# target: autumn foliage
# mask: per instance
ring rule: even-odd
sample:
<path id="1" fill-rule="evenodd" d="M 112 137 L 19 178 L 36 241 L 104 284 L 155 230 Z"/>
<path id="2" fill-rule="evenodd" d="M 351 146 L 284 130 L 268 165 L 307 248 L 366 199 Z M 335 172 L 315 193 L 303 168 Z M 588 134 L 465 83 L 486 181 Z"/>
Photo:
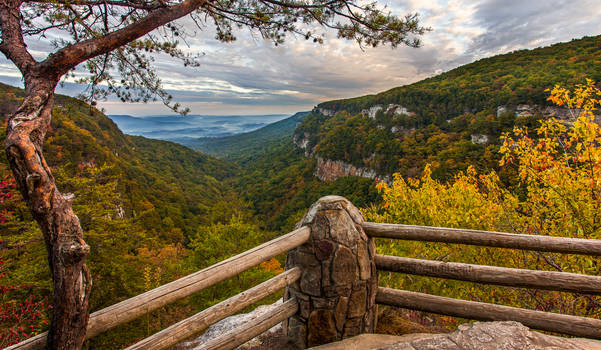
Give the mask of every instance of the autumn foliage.
<path id="1" fill-rule="evenodd" d="M 16 182 L 12 176 L 6 175 L 0 182 L 0 224 L 6 223 L 11 215 L 12 213 L 10 205 L 15 199 L 14 193 L 16 189 Z"/>
<path id="2" fill-rule="evenodd" d="M 36 293 L 35 287 L 30 285 L 16 285 L 7 280 L 5 259 L 0 256 L 0 347 L 3 348 L 19 342 L 44 331 L 48 325 L 48 311 L 51 307 L 47 298 Z M 22 200 L 16 191 L 16 184 L 14 178 L 7 176 L 0 181 L 0 225 L 8 224 L 14 214 L 13 206 Z M 4 241 L 0 241 L 0 245 L 4 245 Z"/>
<path id="3" fill-rule="evenodd" d="M 511 185 L 503 182 L 495 172 L 480 175 L 472 166 L 447 183 L 433 180 L 428 165 L 421 178 L 405 180 L 397 174 L 391 187 L 382 183 L 379 187 L 385 203 L 364 210 L 369 221 L 501 231 L 518 233 L 580 238 L 601 239 L 601 128 L 595 120 L 595 110 L 600 104 L 601 92 L 591 80 L 570 90 L 559 86 L 549 90 L 549 100 L 560 106 L 570 108 L 573 113 L 573 123 L 552 119 L 544 120 L 534 132 L 520 126 L 502 136 L 501 167 L 513 168 L 517 178 Z M 497 287 L 464 282 L 381 273 L 381 283 L 398 288 L 458 298 L 582 316 L 601 317 L 600 299 L 595 296 L 525 289 Z M 601 265 L 598 259 L 591 257 L 432 243 L 380 240 L 378 249 L 381 254 L 395 255 L 429 259 L 542 270 L 561 271 L 593 275 L 601 275 Z"/>

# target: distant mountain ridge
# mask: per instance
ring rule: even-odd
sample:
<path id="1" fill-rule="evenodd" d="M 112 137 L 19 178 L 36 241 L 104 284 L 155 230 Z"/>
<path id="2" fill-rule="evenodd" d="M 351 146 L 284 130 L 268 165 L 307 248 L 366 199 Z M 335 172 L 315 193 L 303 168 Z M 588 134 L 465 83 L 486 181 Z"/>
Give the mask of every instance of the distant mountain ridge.
<path id="1" fill-rule="evenodd" d="M 281 114 L 272 114 L 270 115 L 189 115 L 185 116 L 179 115 L 158 115 L 142 116 L 120 115 L 108 115 L 112 120 L 118 124 L 119 128 L 128 134 L 133 135 L 143 136 L 156 139 L 173 140 L 202 137 L 214 137 L 227 136 L 251 131 L 287 117 L 287 115 Z"/>
<path id="2" fill-rule="evenodd" d="M 355 114 L 376 105 L 397 104 L 419 114 L 432 112 L 452 117 L 468 112 L 475 112 L 504 105 L 532 104 L 547 105 L 545 90 L 557 83 L 566 84 L 582 83 L 585 77 L 601 83 L 601 36 L 592 36 L 540 48 L 519 50 L 478 60 L 430 78 L 408 85 L 393 88 L 377 94 L 324 102 L 317 105 L 318 110 L 334 112 L 345 110 L 351 114 Z"/>

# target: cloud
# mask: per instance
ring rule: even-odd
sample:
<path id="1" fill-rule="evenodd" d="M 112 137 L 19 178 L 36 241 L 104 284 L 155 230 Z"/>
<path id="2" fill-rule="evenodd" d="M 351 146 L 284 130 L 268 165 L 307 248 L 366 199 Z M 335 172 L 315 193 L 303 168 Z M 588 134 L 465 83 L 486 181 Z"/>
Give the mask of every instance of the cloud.
<path id="1" fill-rule="evenodd" d="M 554 0 L 540 1 L 506 0 L 380 0 L 394 13 L 400 15 L 418 11 L 423 24 L 434 29 L 423 36 L 423 47 L 417 49 L 402 47 L 393 50 L 387 47 L 361 50 L 356 44 L 338 39 L 334 33 L 327 33 L 324 46 L 299 38 L 289 38 L 284 45 L 276 47 L 245 30 L 237 32 L 238 40 L 230 44 L 221 43 L 214 39 L 214 30 L 209 26 L 187 40 L 186 51 L 204 53 L 197 68 L 186 67 L 167 56 L 156 57 L 156 68 L 165 86 L 174 96 L 175 100 L 192 108 L 192 112 L 198 114 L 229 114 L 290 113 L 311 108 L 319 102 L 380 92 L 397 86 L 411 83 L 483 57 L 523 48 L 533 48 L 588 35 L 601 34 L 601 2 L 597 0 Z M 159 104 L 122 104 L 112 100 L 101 104 L 109 113 L 155 114 L 161 107 L 164 114 L 170 112 Z M 14 82 L 19 73 L 4 59 L 0 59 L 0 80 Z M 35 50 L 37 59 L 44 57 L 49 50 L 48 43 L 43 41 L 28 43 Z M 67 92 L 72 94 L 79 88 L 75 85 L 68 85 Z M 182 24 L 187 26 L 192 24 L 183 20 Z"/>
<path id="2" fill-rule="evenodd" d="M 537 47 L 581 37 L 585 35 L 598 35 L 601 31 L 601 23 L 598 19 L 601 14 L 601 3 L 597 0 L 582 0 L 578 1 L 560 0 L 536 1 L 510 0 L 488 0 L 480 3 L 476 8 L 475 17 L 479 24 L 486 29 L 485 33 L 476 37 L 471 44 L 469 52 L 479 55 L 487 55 L 505 52 L 518 49 Z"/>

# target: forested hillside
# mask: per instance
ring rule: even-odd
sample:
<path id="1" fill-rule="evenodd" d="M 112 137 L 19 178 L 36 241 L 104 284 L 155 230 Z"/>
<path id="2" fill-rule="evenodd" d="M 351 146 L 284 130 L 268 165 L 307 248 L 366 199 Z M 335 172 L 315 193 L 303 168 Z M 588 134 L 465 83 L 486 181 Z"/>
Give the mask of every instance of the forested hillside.
<path id="1" fill-rule="evenodd" d="M 434 178 L 445 179 L 470 164 L 482 170 L 495 168 L 499 158 L 497 154 L 500 135 L 512 129 L 515 125 L 535 127 L 541 117 L 557 113 L 566 118 L 567 113 L 550 107 L 545 90 L 559 83 L 567 85 L 583 82 L 585 77 L 601 81 L 601 35 L 531 50 L 523 50 L 480 60 L 407 86 L 398 87 L 379 94 L 320 103 L 295 131 L 296 141 L 309 149 L 314 156 L 343 161 L 359 167 L 369 167 L 386 176 L 398 171 L 406 176 L 418 177 L 426 163 L 431 163 Z"/>
<path id="2" fill-rule="evenodd" d="M 599 75 L 598 65 L 601 61 L 601 37 L 593 37 L 533 50 L 524 50 L 481 60 L 408 86 L 396 88 L 380 94 L 322 103 L 303 120 L 294 132 L 295 150 L 290 137 L 251 152 L 239 152 L 234 145 L 242 144 L 242 138 L 260 135 L 266 127 L 252 133 L 224 138 L 239 155 L 234 159 L 245 168 L 233 182 L 233 186 L 252 204 L 257 214 L 264 218 L 269 228 L 290 227 L 302 216 L 303 210 L 322 195 L 335 194 L 347 196 L 359 206 L 380 201 L 373 180 L 348 176 L 327 184 L 316 180 L 317 157 L 342 161 L 355 166 L 375 169 L 378 174 L 389 175 L 398 172 L 406 177 L 420 177 L 426 164 L 430 164 L 433 179 L 451 180 L 458 171 L 465 170 L 470 164 L 483 173 L 496 168 L 502 180 L 509 184 L 516 182 L 515 169 L 499 166 L 500 136 L 518 126 L 532 130 L 539 126 L 543 111 L 534 105 L 548 106 L 546 89 L 553 87 L 556 83 L 581 83 L 585 76 L 595 77 Z M 369 108 L 382 105 L 382 110 L 371 111 L 371 118 Z M 214 139 L 216 145 L 222 139 Z"/>
<path id="3" fill-rule="evenodd" d="M 343 177 L 331 183 L 320 182 L 315 176 L 315 160 L 305 156 L 303 151 L 293 145 L 291 135 L 283 138 L 277 143 L 258 153 L 247 155 L 247 159 L 241 159 L 244 164 L 240 175 L 232 180 L 232 187 L 247 201 L 251 203 L 254 211 L 268 229 L 283 232 L 291 230 L 310 206 L 314 202 L 322 196 L 334 194 L 344 196 L 350 200 L 358 206 L 364 206 L 377 201 L 379 197 L 373 180 L 356 177 Z"/>
<path id="4" fill-rule="evenodd" d="M 545 90 L 557 83 L 566 84 L 582 83 L 585 77 L 597 81 L 601 81 L 601 72 L 598 68 L 601 63 L 601 36 L 594 36 L 556 44 L 547 47 L 530 50 L 521 50 L 482 59 L 410 85 L 398 87 L 378 94 L 321 103 L 317 107 L 336 111 L 345 110 L 352 114 L 358 113 L 365 109 L 378 104 L 399 104 L 416 113 L 424 123 L 433 122 L 443 122 L 447 119 L 469 112 L 476 112 L 488 109 L 495 109 L 501 105 L 534 104 L 547 104 Z"/>
<path id="5" fill-rule="evenodd" d="M 255 223 L 246 205 L 226 181 L 240 171 L 236 165 L 219 160 L 174 143 L 124 135 L 109 118 L 80 100 L 57 95 L 50 132 L 46 136 L 45 153 L 61 191 L 74 194 L 73 207 L 81 222 L 85 239 L 92 249 L 87 261 L 94 279 L 90 303 L 92 312 L 170 281 L 254 246 L 272 237 L 273 233 L 262 230 Z M 51 293 L 51 277 L 41 232 L 17 190 L 3 151 L 0 156 L 0 288 L 1 292 L 0 309 L 4 316 L 0 321 L 0 348 L 46 329 L 50 310 L 47 301 Z M 241 290 L 258 279 L 274 273 L 270 268 L 258 268 L 233 281 L 227 281 L 187 301 L 172 305 L 90 341 L 89 349 L 120 349 L 199 309 L 211 304 L 236 290 Z M 0 84 L 0 140 L 5 138 L 7 115 L 17 107 L 23 95 L 22 90 Z"/>
<path id="6" fill-rule="evenodd" d="M 292 229 L 310 205 L 322 196 L 333 194 L 345 196 L 358 205 L 366 205 L 377 201 L 379 196 L 372 180 L 355 177 L 347 177 L 331 183 L 323 183 L 314 176 L 316 161 L 305 156 L 303 151 L 294 146 L 292 139 L 293 131 L 310 112 L 299 112 L 288 118 L 274 123 L 251 132 L 223 137 L 209 137 L 194 139 L 180 139 L 175 141 L 201 151 L 234 163 L 240 171 L 226 181 L 251 207 L 254 215 L 265 229 L 286 232 Z"/>

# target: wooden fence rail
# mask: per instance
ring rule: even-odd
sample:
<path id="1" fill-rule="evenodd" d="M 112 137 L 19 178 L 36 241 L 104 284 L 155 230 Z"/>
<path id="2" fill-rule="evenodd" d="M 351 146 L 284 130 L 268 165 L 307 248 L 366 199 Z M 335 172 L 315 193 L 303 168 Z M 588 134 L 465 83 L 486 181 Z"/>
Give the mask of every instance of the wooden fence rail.
<path id="1" fill-rule="evenodd" d="M 601 295 L 601 277 L 570 273 L 509 268 L 425 260 L 392 256 L 376 255 L 376 267 L 381 270 L 425 276 L 507 286 L 562 291 L 589 294 Z"/>
<path id="2" fill-rule="evenodd" d="M 451 243 L 528 250 L 538 251 L 601 256 L 601 240 L 591 239 L 582 239 L 535 235 L 517 234 L 487 231 L 408 225 L 365 222 L 361 225 L 367 234 L 374 237 L 421 241 Z"/>
<path id="3" fill-rule="evenodd" d="M 407 291 L 379 287 L 376 299 L 376 303 L 415 310 L 471 319 L 485 321 L 516 321 L 535 329 L 562 333 L 581 337 L 601 339 L 601 320 L 589 318 L 545 312 L 485 303 L 461 300 Z"/>
<path id="4" fill-rule="evenodd" d="M 237 275 L 265 261 L 300 245 L 307 241 L 310 235 L 310 228 L 303 227 L 247 251 L 187 276 L 98 311 L 91 314 L 86 335 L 86 340 L 112 328 L 130 321 L 177 300 L 191 295 L 215 284 Z M 45 348 L 47 334 L 46 332 L 5 349 L 8 350 L 41 350 Z"/>
<path id="5" fill-rule="evenodd" d="M 601 295 L 601 277 L 561 272 L 529 270 L 417 259 L 379 255 L 375 256 L 376 269 L 417 275 L 507 286 L 562 291 L 587 294 Z M 506 306 L 462 300 L 380 287 L 376 297 L 377 303 L 433 313 L 484 321 L 496 321 L 511 320 L 520 322 L 531 328 L 590 338 L 601 339 L 601 320 L 583 317 L 529 310 Z M 568 238 L 461 229 L 394 224 L 385 224 L 366 222 L 361 225 L 368 235 L 374 237 L 433 242 L 475 245 L 482 246 L 597 256 L 601 256 L 601 240 Z"/>
<path id="6" fill-rule="evenodd" d="M 174 345 L 207 328 L 211 325 L 249 306 L 297 281 L 301 277 L 301 272 L 299 268 L 293 268 L 271 279 L 200 312 L 191 317 L 181 321 L 127 348 L 126 350 L 159 350 L 166 349 Z"/>
<path id="7" fill-rule="evenodd" d="M 271 310 L 246 323 L 242 326 L 236 329 L 212 339 L 196 348 L 198 350 L 229 350 L 234 349 L 281 322 L 289 318 L 297 312 L 299 307 L 296 299 L 292 298 Z"/>

